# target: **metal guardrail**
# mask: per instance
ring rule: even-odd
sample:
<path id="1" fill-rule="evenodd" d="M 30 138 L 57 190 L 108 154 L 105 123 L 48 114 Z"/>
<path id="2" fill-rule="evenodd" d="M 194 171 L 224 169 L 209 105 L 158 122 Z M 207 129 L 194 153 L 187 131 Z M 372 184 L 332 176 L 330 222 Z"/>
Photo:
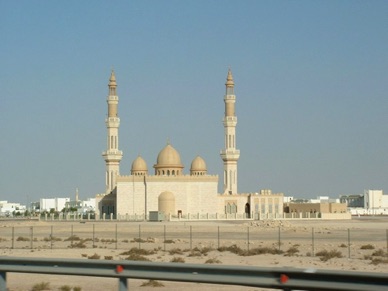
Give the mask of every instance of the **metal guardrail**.
<path id="1" fill-rule="evenodd" d="M 6 273 L 30 273 L 107 277 L 119 279 L 119 291 L 128 290 L 127 279 L 151 279 L 156 280 L 203 283 L 257 287 L 290 290 L 350 290 L 354 291 L 363 290 L 388 290 L 388 275 L 383 273 L 369 273 L 338 271 L 332 271 L 308 269 L 280 268 L 266 268 L 231 266 L 172 263 L 159 263 L 128 261 L 100 260 L 70 259 L 51 259 L 29 258 L 0 257 L 0 290 L 6 290 Z"/>

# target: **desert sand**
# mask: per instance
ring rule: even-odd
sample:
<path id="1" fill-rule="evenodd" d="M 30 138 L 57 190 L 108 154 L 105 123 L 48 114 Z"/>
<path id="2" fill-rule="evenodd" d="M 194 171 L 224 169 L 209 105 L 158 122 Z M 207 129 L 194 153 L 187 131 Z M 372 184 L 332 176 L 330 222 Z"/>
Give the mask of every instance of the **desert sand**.
<path id="1" fill-rule="evenodd" d="M 334 221 L 310 220 L 255 221 L 169 222 L 114 222 L 72 221 L 68 222 L 48 221 L 20 221 L 2 220 L 0 231 L 0 256 L 48 258 L 105 259 L 122 260 L 128 258 L 123 253 L 133 248 L 139 248 L 147 250 L 154 250 L 154 254 L 144 256 L 153 262 L 170 262 L 178 259 L 187 263 L 199 264 L 210 263 L 241 266 L 310 268 L 317 269 L 357 271 L 358 272 L 379 272 L 388 273 L 387 253 L 388 227 L 388 217 L 362 217 L 349 220 Z M 107 278 L 9 273 L 7 277 L 7 288 L 12 291 L 31 290 L 34 285 L 41 282 L 49 282 L 51 290 L 60 290 L 60 286 L 80 287 L 82 291 L 93 290 L 118 290 L 118 280 Z M 205 290 L 259 290 L 255 288 L 161 281 L 165 287 L 141 287 L 141 284 L 148 281 L 130 279 L 129 290 L 190 290 L 198 288 Z M 218 251 L 218 247 L 234 246 L 246 251 L 258 248 L 280 249 L 282 254 L 242 255 L 235 254 L 228 251 Z M 324 262 L 318 254 L 323 250 L 340 252 L 342 257 L 331 258 Z"/>

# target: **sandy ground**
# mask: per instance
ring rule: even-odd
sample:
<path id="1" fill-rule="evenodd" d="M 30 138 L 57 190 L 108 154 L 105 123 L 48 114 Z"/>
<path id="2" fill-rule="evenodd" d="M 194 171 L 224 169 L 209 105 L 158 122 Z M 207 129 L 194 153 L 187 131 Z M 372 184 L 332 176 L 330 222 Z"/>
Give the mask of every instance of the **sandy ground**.
<path id="1" fill-rule="evenodd" d="M 284 267 L 388 273 L 388 263 L 371 264 L 373 258 L 387 259 L 383 257 L 372 256 L 376 251 L 381 250 L 387 255 L 388 225 L 388 217 L 362 217 L 350 220 L 336 221 L 303 220 L 299 221 L 207 222 L 164 222 L 160 223 L 106 222 L 88 222 L 0 221 L 0 256 L 48 258 L 67 258 L 86 259 L 96 254 L 102 259 L 121 260 L 127 258 L 122 253 L 134 247 L 150 250 L 156 250 L 154 254 L 145 257 L 155 262 L 168 262 L 179 257 L 186 263 L 203 264 L 210 259 L 224 265 L 271 267 Z M 34 285 L 41 282 L 49 282 L 51 290 L 59 290 L 62 285 L 81 287 L 83 291 L 90 290 L 118 290 L 118 280 L 108 278 L 8 273 L 7 278 L 7 286 L 9 290 L 31 290 Z M 222 286 L 206 284 L 171 282 L 163 281 L 164 287 L 140 287 L 146 280 L 131 280 L 129 282 L 129 290 L 191 290 L 197 288 L 204 290 L 258 290 L 260 289 L 235 286 Z M 245 250 L 261 247 L 280 248 L 284 254 L 274 255 L 266 254 L 262 255 L 242 256 L 227 251 L 219 252 L 216 247 L 236 245 Z M 323 261 L 315 254 L 323 250 L 339 250 L 344 257 Z M 86 248 L 69 247 L 80 242 L 68 240 L 71 234 L 85 240 Z M 191 257 L 190 247 L 200 249 L 213 248 L 209 253 Z M 175 249 L 180 249 L 183 254 L 171 254 Z M 140 237 L 146 242 L 139 244 L 135 239 Z M 33 241 L 27 240 L 18 240 L 18 238 L 29 238 L 33 236 Z M 287 251 L 297 248 L 297 252 L 292 254 Z M 362 249 L 368 244 L 370 249 Z M 50 236 L 57 240 L 49 240 Z M 12 231 L 14 239 L 12 243 Z"/>

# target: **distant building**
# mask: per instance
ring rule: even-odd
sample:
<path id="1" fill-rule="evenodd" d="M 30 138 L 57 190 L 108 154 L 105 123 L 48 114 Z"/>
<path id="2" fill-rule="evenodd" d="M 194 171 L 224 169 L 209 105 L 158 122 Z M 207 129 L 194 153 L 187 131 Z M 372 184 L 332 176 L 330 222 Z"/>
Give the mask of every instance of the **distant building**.
<path id="1" fill-rule="evenodd" d="M 358 194 L 353 194 L 349 195 L 341 195 L 339 199 L 341 203 L 346 203 L 348 208 L 356 207 L 360 207 L 363 208 L 364 206 L 364 195 Z"/>
<path id="2" fill-rule="evenodd" d="M 36 208 L 35 211 L 38 212 L 42 212 L 46 211 L 49 212 L 53 209 L 55 211 L 61 211 L 64 207 L 65 209 L 66 202 L 70 202 L 70 198 L 41 198 L 39 204 L 39 208 Z"/>
<path id="3" fill-rule="evenodd" d="M 347 213 L 347 205 L 344 203 L 331 203 L 327 202 L 317 203 L 294 203 L 292 202 L 287 204 L 288 209 L 287 210 L 288 213 Z"/>
<path id="4" fill-rule="evenodd" d="M 81 214 L 83 214 L 91 212 L 95 212 L 96 208 L 96 199 L 94 198 L 89 198 L 86 200 L 80 200 L 76 201 L 76 200 L 66 202 L 65 207 L 66 210 L 73 209 L 77 209 L 77 212 Z"/>
<path id="5" fill-rule="evenodd" d="M 19 203 L 14 203 L 6 201 L 0 201 L 0 216 L 4 216 L 8 217 L 9 216 L 13 216 L 17 214 L 24 214 L 26 210 L 26 206 Z"/>

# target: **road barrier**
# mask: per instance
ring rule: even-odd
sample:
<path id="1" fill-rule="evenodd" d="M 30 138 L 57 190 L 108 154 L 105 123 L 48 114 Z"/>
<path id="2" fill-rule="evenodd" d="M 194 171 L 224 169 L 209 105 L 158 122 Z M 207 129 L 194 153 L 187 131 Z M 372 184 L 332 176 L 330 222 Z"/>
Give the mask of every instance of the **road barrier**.
<path id="1" fill-rule="evenodd" d="M 130 261 L 119 261 L 107 260 L 103 261 L 75 259 L 51 259 L 0 257 L 0 290 L 7 290 L 6 273 L 33 273 L 59 275 L 73 275 L 117 278 L 119 282 L 118 291 L 128 290 L 128 284 L 127 279 L 150 279 L 154 280 L 188 282 L 244 286 L 289 290 L 350 290 L 354 291 L 363 290 L 388 290 L 388 275 L 383 273 L 369 273 L 307 269 L 281 268 L 262 268 L 252 267 L 208 265 L 173 263 L 157 263 Z"/>

